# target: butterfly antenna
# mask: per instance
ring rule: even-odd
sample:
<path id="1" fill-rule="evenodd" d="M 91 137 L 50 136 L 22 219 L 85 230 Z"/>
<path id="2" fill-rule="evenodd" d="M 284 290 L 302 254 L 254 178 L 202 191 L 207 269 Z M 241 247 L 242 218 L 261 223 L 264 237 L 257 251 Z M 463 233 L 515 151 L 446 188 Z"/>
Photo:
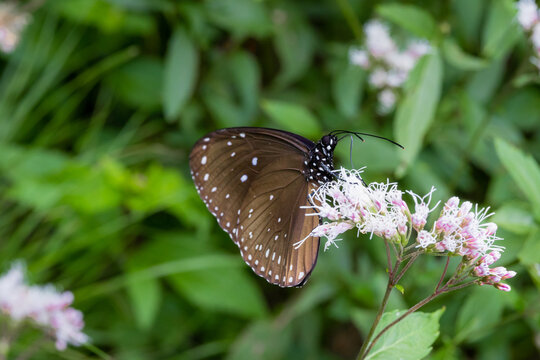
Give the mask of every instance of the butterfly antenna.
<path id="1" fill-rule="evenodd" d="M 330 135 L 336 135 L 336 136 L 344 134 L 349 134 L 354 135 L 359 138 L 364 143 L 364 139 L 360 136 L 368 136 L 385 140 L 401 148 L 402 149 L 404 149 L 404 147 L 398 143 L 392 140 L 385 137 L 380 136 L 366 133 L 349 131 L 347 130 L 335 130 L 331 132 L 330 131 Z M 344 136 L 338 139 L 338 141 L 342 139 L 347 136 Z"/>

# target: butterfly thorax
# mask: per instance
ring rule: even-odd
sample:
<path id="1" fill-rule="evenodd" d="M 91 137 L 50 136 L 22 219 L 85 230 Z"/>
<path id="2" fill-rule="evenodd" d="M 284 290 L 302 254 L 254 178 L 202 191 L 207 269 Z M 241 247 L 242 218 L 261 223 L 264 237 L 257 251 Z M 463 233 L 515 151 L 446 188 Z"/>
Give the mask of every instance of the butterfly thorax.
<path id="1" fill-rule="evenodd" d="M 309 158 L 304 163 L 307 167 L 307 172 L 305 172 L 306 180 L 311 181 L 318 182 L 319 184 L 323 184 L 332 180 L 334 176 L 332 172 L 334 170 L 333 161 L 333 153 L 338 141 L 336 136 L 332 135 L 324 135 L 309 152 Z"/>

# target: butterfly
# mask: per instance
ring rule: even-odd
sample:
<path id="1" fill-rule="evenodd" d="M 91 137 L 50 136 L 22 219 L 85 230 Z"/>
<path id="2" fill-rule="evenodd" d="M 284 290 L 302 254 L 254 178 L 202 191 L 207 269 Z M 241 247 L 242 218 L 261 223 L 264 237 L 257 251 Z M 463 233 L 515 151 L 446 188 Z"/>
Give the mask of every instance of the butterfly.
<path id="1" fill-rule="evenodd" d="M 309 195 L 321 185 L 334 179 L 333 154 L 341 134 L 352 134 L 363 140 L 359 135 L 379 136 L 342 130 L 336 130 L 324 136 L 316 143 L 296 134 L 276 129 L 249 127 L 220 129 L 208 134 L 196 142 L 190 154 L 190 168 L 197 192 L 222 229 L 227 232 L 239 249 L 244 260 L 256 274 L 264 278 L 269 282 L 283 287 L 302 286 L 307 280 L 316 264 L 319 248 L 319 238 L 309 235 L 322 220 L 311 206 Z M 305 240 L 301 246 L 295 249 L 294 243 Z"/>
<path id="2" fill-rule="evenodd" d="M 336 134 L 325 135 L 316 143 L 296 134 L 276 129 L 241 127 L 217 130 L 208 134 L 196 142 L 191 152 L 189 161 L 192 175 L 197 191 L 210 212 L 215 216 L 221 228 L 227 232 L 239 249 L 244 260 L 256 274 L 281 287 L 301 286 L 306 282 L 316 263 L 319 249 L 319 237 L 308 237 L 312 230 L 319 225 L 320 219 L 310 206 L 308 195 L 322 184 L 333 179 L 333 153 L 338 141 Z M 304 244 L 296 250 L 292 244 L 306 238 Z"/>

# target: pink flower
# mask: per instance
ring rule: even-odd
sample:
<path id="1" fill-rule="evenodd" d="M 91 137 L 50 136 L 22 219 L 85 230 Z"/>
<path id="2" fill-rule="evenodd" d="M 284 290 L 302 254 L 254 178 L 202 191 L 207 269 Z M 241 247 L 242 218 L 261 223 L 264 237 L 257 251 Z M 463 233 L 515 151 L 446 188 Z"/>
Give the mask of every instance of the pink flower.
<path id="1" fill-rule="evenodd" d="M 411 215 L 411 219 L 412 223 L 414 229 L 418 231 L 422 230 L 426 224 L 428 215 L 432 211 L 438 206 L 439 202 L 430 210 L 429 207 L 431 200 L 433 192 L 436 190 L 435 187 L 432 187 L 429 193 L 422 197 L 419 196 L 409 191 L 408 192 L 412 197 L 415 204 L 415 213 Z"/>
<path id="2" fill-rule="evenodd" d="M 82 312 L 69 307 L 74 299 L 72 292 L 58 292 L 52 285 L 40 286 L 30 286 L 25 283 L 23 267 L 20 263 L 15 263 L 6 274 L 0 277 L 0 311 L 10 317 L 14 322 L 19 323 L 25 320 L 29 320 L 48 333 L 52 333 L 56 339 L 57 350 L 64 350 L 69 343 L 78 346 L 87 342 L 88 338 L 82 331 L 84 325 Z"/>

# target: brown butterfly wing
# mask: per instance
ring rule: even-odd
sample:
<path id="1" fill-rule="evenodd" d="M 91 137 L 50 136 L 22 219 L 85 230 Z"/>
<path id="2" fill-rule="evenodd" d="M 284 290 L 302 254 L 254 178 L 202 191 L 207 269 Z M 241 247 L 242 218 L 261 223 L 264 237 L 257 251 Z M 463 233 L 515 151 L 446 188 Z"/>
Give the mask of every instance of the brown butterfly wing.
<path id="1" fill-rule="evenodd" d="M 306 281 L 316 262 L 320 239 L 311 237 L 298 249 L 294 249 L 294 243 L 306 238 L 319 223 L 318 215 L 304 216 L 314 210 L 301 208 L 308 205 L 308 195 L 315 185 L 307 182 L 304 174 L 309 148 L 313 143 L 297 135 L 277 130 L 257 128 L 235 128 L 216 131 L 199 140 L 195 145 L 190 156 L 190 166 L 197 191 L 222 228 L 227 232 L 240 249 L 243 258 L 258 275 L 279 286 L 298 286 Z"/>

